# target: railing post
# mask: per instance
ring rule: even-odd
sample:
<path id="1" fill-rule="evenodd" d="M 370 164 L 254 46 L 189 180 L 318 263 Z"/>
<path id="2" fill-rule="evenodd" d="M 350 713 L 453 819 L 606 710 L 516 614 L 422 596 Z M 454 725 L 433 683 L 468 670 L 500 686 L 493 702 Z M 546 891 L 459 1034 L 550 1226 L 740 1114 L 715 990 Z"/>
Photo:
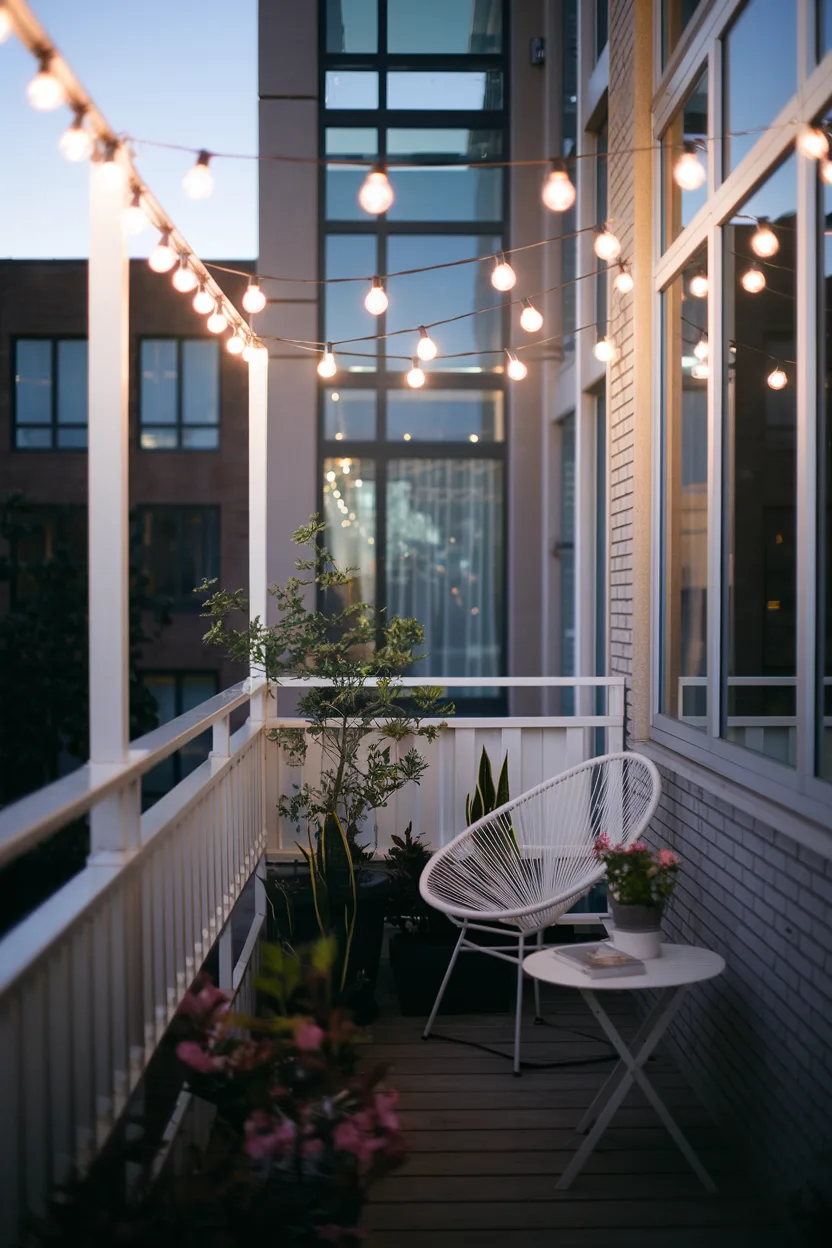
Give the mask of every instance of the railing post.
<path id="1" fill-rule="evenodd" d="M 617 720 L 616 724 L 607 729 L 607 753 L 614 753 L 624 751 L 624 734 L 625 692 L 623 684 L 608 685 L 608 702 L 607 713 L 609 717 Z"/>
<path id="2" fill-rule="evenodd" d="M 230 717 L 227 715 L 214 723 L 212 731 L 212 748 L 209 756 L 213 773 L 220 769 L 230 756 L 231 748 Z"/>

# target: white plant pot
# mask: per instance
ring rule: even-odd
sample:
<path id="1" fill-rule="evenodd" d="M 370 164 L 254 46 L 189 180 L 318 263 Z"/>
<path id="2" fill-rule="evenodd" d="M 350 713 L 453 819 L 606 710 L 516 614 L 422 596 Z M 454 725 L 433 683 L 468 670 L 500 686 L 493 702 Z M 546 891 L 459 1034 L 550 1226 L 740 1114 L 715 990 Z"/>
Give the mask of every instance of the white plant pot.
<path id="1" fill-rule="evenodd" d="M 609 933 L 612 944 L 619 950 L 643 961 L 651 960 L 661 956 L 661 932 L 657 929 L 653 931 L 628 931 L 610 926 Z"/>

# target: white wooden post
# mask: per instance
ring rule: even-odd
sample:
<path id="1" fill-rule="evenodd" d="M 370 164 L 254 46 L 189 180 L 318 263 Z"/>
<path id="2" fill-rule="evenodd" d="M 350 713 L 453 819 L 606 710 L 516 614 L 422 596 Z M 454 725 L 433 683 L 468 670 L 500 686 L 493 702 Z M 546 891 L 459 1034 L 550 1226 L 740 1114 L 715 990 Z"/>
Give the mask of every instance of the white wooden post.
<path id="1" fill-rule="evenodd" d="M 94 766 L 122 763 L 127 757 L 129 742 L 128 472 L 129 300 L 129 270 L 123 222 L 124 187 L 109 185 L 100 162 L 92 161 L 90 183 L 90 247 L 88 277 L 88 501 L 90 760 Z M 117 852 L 133 848 L 139 839 L 139 786 L 132 785 L 122 793 L 104 801 L 91 812 L 91 847 L 93 858 L 106 851 Z"/>
<path id="2" fill-rule="evenodd" d="M 267 470 L 268 428 L 268 380 L 269 358 L 267 349 L 256 349 L 249 363 L 249 610 L 251 620 L 259 617 L 263 624 L 267 622 L 268 597 L 267 538 L 268 483 Z M 264 695 L 252 699 L 250 710 L 251 718 L 262 721 L 267 717 Z M 262 673 L 252 670 L 249 675 L 254 679 L 262 678 Z"/>

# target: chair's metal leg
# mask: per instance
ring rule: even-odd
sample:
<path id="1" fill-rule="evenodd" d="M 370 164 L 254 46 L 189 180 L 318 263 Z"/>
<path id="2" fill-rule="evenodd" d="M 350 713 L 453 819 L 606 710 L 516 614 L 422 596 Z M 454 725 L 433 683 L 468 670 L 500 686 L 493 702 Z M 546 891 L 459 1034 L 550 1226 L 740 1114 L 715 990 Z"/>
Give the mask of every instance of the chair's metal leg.
<path id="1" fill-rule="evenodd" d="M 516 1077 L 521 1075 L 520 1062 L 520 1045 L 522 1018 L 523 992 L 523 966 L 525 934 L 521 931 L 518 938 L 518 963 L 517 982 L 515 1028 L 514 1049 L 514 1073 Z"/>
<path id="2" fill-rule="evenodd" d="M 467 922 L 464 922 L 459 937 L 451 958 L 423 1033 L 423 1039 L 427 1040 L 429 1036 L 453 970 L 467 930 Z"/>
<path id="3" fill-rule="evenodd" d="M 541 980 L 536 975 L 533 981 L 534 986 L 535 1022 L 537 1024 L 544 1022 L 542 1015 L 540 996 Z M 537 932 L 536 942 L 538 950 L 543 946 L 543 929 Z"/>

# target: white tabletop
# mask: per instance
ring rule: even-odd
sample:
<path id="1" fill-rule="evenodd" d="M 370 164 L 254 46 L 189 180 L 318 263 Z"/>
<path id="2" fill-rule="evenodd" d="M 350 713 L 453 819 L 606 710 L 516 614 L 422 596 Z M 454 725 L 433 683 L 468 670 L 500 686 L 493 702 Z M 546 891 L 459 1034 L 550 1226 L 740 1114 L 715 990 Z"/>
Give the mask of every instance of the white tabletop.
<path id="1" fill-rule="evenodd" d="M 531 976 L 546 982 L 593 991 L 652 989 L 679 986 L 707 980 L 719 975 L 725 970 L 725 961 L 719 954 L 703 948 L 683 945 L 661 944 L 661 957 L 644 961 L 645 972 L 633 975 L 590 976 L 557 957 L 551 948 L 534 953 L 524 959 L 524 970 Z"/>

